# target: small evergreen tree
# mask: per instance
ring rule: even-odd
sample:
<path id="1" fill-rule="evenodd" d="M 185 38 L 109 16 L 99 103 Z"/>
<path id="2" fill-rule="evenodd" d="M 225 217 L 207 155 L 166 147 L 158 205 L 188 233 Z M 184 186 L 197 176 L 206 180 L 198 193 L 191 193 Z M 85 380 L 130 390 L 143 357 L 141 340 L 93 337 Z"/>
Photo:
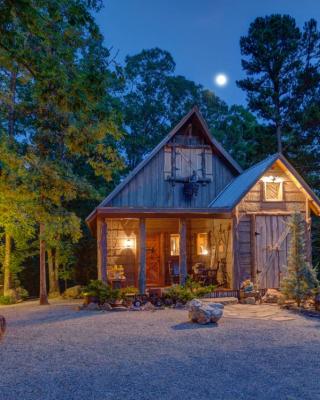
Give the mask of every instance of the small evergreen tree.
<path id="1" fill-rule="evenodd" d="M 281 287 L 282 292 L 287 299 L 294 299 L 300 307 L 302 301 L 312 294 L 313 290 L 319 286 L 315 269 L 306 261 L 306 243 L 305 238 L 306 234 L 305 225 L 305 221 L 299 212 L 295 212 L 289 221 L 290 235 L 291 235 L 290 246 L 288 261 L 288 268 L 286 277 L 282 280 Z"/>

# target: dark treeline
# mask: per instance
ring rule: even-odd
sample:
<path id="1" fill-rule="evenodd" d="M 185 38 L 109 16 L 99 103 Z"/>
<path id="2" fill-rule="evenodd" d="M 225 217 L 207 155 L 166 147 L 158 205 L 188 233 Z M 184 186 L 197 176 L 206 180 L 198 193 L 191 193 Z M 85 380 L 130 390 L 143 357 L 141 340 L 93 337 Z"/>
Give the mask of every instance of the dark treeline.
<path id="1" fill-rule="evenodd" d="M 102 7 L 101 1 L 77 0 L 41 1 L 29 0 L 14 2 L 3 0 L 0 4 L 0 260 L 1 271 L 0 282 L 8 296 L 22 286 L 33 295 L 38 295 L 40 282 L 43 303 L 47 284 L 50 294 L 54 295 L 69 283 L 84 283 L 95 276 L 96 246 L 85 225 L 84 219 L 97 204 L 163 137 L 195 104 L 199 107 L 212 133 L 244 168 L 279 150 L 286 155 L 315 191 L 319 189 L 320 153 L 319 138 L 320 116 L 320 36 L 316 21 L 310 20 L 300 29 L 292 17 L 277 15 L 256 19 L 249 27 L 248 35 L 240 40 L 242 63 L 247 78 L 237 83 L 247 93 L 248 107 L 236 105 L 229 106 L 208 89 L 175 73 L 175 63 L 171 54 L 158 48 L 143 50 L 138 54 L 127 57 L 122 65 L 112 58 L 92 14 Z M 319 262 L 319 222 L 314 229 L 314 261 Z"/>

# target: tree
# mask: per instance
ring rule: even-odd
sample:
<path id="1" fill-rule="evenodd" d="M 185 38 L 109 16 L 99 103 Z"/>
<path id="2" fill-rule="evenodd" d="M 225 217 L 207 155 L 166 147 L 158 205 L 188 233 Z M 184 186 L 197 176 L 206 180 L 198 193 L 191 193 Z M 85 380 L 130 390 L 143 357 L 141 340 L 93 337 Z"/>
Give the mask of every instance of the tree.
<path id="1" fill-rule="evenodd" d="M 305 221 L 299 212 L 294 213 L 289 222 L 290 233 L 291 237 L 290 242 L 290 248 L 289 252 L 287 273 L 281 283 L 281 290 L 286 298 L 295 300 L 300 307 L 301 302 L 311 295 L 314 289 L 316 289 L 319 285 L 316 275 L 316 271 L 312 267 L 306 260 L 306 249 L 305 234 L 306 232 Z"/>
<path id="2" fill-rule="evenodd" d="M 46 242 L 52 217 L 62 212 L 69 213 L 69 218 L 75 217 L 75 210 L 69 210 L 70 203 L 76 199 L 98 195 L 87 178 L 96 175 L 109 182 L 122 164 L 116 144 L 120 137 L 118 126 L 119 118 L 112 92 L 112 86 L 116 76 L 109 68 L 109 53 L 103 46 L 103 39 L 91 13 L 98 10 L 100 1 L 70 1 L 64 0 L 57 2 L 27 1 L 20 3 L 5 1 L 1 4 L 0 33 L 0 47 L 7 58 L 13 61 L 18 68 L 31 76 L 32 86 L 28 100 L 28 116 L 31 126 L 26 129 L 25 160 L 31 191 L 34 195 L 34 215 L 39 228 L 40 288 L 40 304 L 47 304 L 46 281 Z"/>
<path id="3" fill-rule="evenodd" d="M 297 100 L 294 95 L 296 88 L 298 74 L 302 66 L 300 55 L 300 45 L 301 33 L 294 19 L 287 15 L 274 14 L 263 18 L 259 17 L 250 25 L 248 35 L 240 38 L 241 55 L 246 57 L 242 59 L 242 66 L 248 77 L 237 82 L 238 86 L 246 91 L 249 108 L 268 123 L 272 124 L 277 137 L 278 151 L 282 153 L 283 143 L 290 132 L 290 121 L 297 105 Z"/>

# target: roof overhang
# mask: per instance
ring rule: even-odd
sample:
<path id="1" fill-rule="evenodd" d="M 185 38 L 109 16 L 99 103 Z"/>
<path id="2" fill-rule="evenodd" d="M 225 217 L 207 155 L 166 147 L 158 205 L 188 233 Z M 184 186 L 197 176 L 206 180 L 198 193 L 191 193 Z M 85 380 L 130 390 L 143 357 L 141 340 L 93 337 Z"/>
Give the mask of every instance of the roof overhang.
<path id="1" fill-rule="evenodd" d="M 224 209 L 220 208 L 215 209 L 213 208 L 174 208 L 130 208 L 108 207 L 97 207 L 89 216 L 86 220 L 86 222 L 92 234 L 96 235 L 96 227 L 97 219 L 112 218 L 125 218 L 129 219 L 142 218 L 216 218 L 231 218 L 232 214 L 232 210 L 225 208 Z"/>

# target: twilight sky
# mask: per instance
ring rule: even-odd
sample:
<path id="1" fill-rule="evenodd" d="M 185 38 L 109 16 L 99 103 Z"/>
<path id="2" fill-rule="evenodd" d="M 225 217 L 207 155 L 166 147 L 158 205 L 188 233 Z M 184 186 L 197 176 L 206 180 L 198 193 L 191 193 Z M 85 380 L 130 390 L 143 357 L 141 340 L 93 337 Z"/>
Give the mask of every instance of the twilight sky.
<path id="1" fill-rule="evenodd" d="M 120 51 L 117 58 L 120 63 L 127 54 L 134 54 L 148 48 L 157 47 L 167 50 L 173 55 L 176 63 L 176 72 L 212 90 L 229 104 L 238 103 L 245 103 L 245 94 L 236 86 L 235 81 L 242 77 L 239 43 L 240 36 L 245 35 L 251 22 L 258 16 L 263 16 L 273 13 L 289 14 L 294 17 L 300 26 L 307 20 L 313 17 L 320 23 L 320 0 L 315 0 L 105 0 L 105 6 L 97 16 L 98 23 L 105 37 L 105 43 L 108 48 L 113 46 L 114 51 Z M 222 72 L 228 75 L 229 84 L 222 88 L 215 85 L 213 78 L 216 74 Z"/>

